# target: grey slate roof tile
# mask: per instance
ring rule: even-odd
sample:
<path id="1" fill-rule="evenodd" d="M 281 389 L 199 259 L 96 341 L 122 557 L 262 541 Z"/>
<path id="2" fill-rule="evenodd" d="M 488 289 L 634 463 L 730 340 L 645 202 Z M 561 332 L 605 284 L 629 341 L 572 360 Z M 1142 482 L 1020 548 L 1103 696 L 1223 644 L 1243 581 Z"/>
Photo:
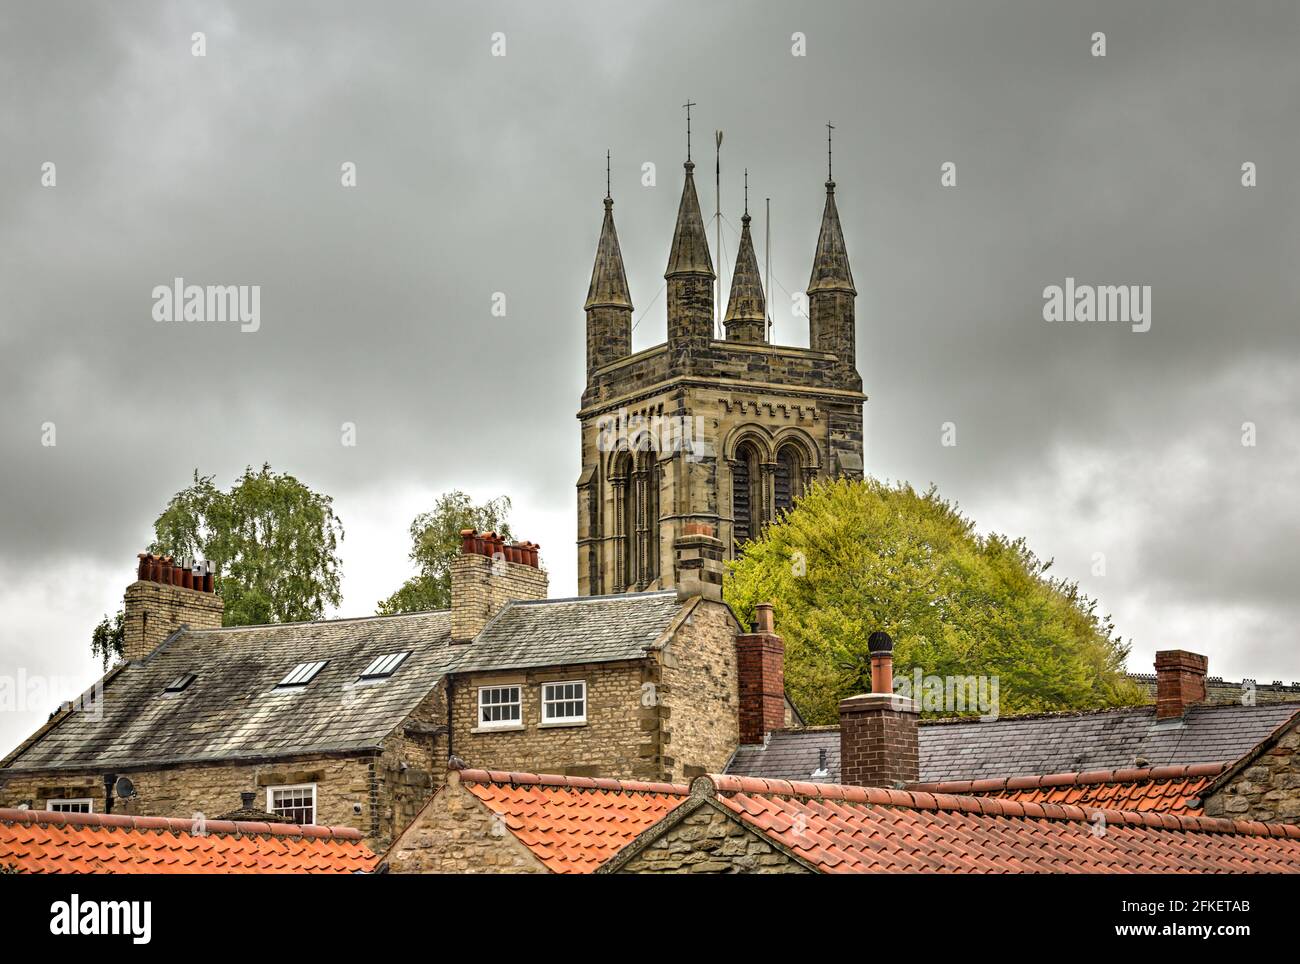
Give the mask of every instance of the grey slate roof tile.
<path id="1" fill-rule="evenodd" d="M 459 652 L 452 670 L 463 672 L 640 659 L 667 628 L 683 607 L 674 590 L 643 593 L 550 600 L 513 602 L 505 606 L 470 645 L 452 647 Z"/>
<path id="2" fill-rule="evenodd" d="M 11 757 L 9 770 L 108 770 L 133 766 L 363 750 L 378 746 L 418 705 L 448 672 L 640 659 L 682 609 L 674 591 L 613 596 L 509 603 L 471 644 L 451 645 L 449 611 L 392 616 L 182 632 L 145 660 L 108 675 L 101 705 L 76 710 Z M 377 656 L 404 651 L 412 653 L 389 679 L 358 683 L 359 673 Z M 276 691 L 275 686 L 296 664 L 327 659 L 327 665 L 301 690 Z M 187 671 L 197 678 L 181 693 L 164 694 L 166 684 Z"/>
<path id="3" fill-rule="evenodd" d="M 1151 766 L 1234 762 L 1298 710 L 1294 703 L 1268 703 L 1251 707 L 1236 705 L 1208 705 L 1192 707 L 1183 723 L 1156 724 L 1152 706 L 1082 713 L 1003 718 L 995 721 L 923 722 L 919 729 L 920 780 L 926 782 L 1047 774 L 1128 767 L 1141 757 Z M 726 770 L 734 774 L 789 780 L 808 780 L 818 764 L 819 750 L 827 750 L 829 775 L 822 782 L 837 782 L 840 778 L 840 738 L 838 726 L 774 732 L 766 747 L 740 746 Z"/>
<path id="4" fill-rule="evenodd" d="M 354 750 L 376 746 L 424 699 L 446 670 L 449 659 L 449 612 L 182 632 L 145 660 L 129 665 L 104 685 L 102 704 L 76 710 L 12 759 L 12 770 L 96 768 L 105 769 L 141 764 L 213 760 L 279 754 Z M 359 673 L 378 655 L 409 650 L 411 654 L 392 676 L 380 682 L 357 684 Z M 323 659 L 329 662 L 303 690 L 276 692 L 274 687 L 297 663 Z M 165 685 L 183 672 L 194 672 L 197 678 L 181 693 L 164 694 Z"/>

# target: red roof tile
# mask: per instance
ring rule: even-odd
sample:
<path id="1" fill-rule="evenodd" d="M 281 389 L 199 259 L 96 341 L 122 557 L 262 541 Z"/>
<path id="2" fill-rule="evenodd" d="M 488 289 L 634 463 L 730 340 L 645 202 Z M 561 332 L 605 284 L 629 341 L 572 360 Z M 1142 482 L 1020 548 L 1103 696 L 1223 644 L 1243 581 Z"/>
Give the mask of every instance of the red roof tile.
<path id="1" fill-rule="evenodd" d="M 979 780 L 912 784 L 907 787 L 910 791 L 994 797 L 1022 802 L 1059 803 L 1118 810 L 1153 811 L 1194 817 L 1201 814 L 1203 791 L 1224 769 L 1224 764 L 1191 765 L 1125 769 Z"/>
<path id="2" fill-rule="evenodd" d="M 192 820 L 122 815 L 66 813 L 32 810 L 0 809 L 0 866 L 32 873 L 346 873 L 372 870 L 376 857 L 362 841 L 362 833 L 352 828 L 207 821 L 199 833 Z"/>
<path id="3" fill-rule="evenodd" d="M 475 770 L 464 770 L 459 772 L 462 784 L 489 809 L 503 819 L 506 827 L 554 873 L 590 873 L 688 798 L 688 788 L 683 785 Z"/>
<path id="4" fill-rule="evenodd" d="M 904 872 L 1040 873 L 1045 872 L 1139 873 L 1214 872 L 1300 872 L 1300 827 L 1142 811 L 1124 811 L 1055 803 L 831 785 L 810 785 L 732 776 L 700 777 L 714 786 L 719 801 L 748 825 L 820 871 L 831 873 Z"/>

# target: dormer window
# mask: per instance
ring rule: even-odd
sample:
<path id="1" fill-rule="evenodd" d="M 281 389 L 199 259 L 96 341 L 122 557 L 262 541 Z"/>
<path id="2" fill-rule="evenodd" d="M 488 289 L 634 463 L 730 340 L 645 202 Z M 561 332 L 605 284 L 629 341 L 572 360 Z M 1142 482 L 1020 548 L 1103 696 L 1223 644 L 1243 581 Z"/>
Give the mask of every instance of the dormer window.
<path id="1" fill-rule="evenodd" d="M 359 679 L 363 681 L 381 679 L 391 676 L 406 658 L 410 655 L 409 651 L 383 655 L 375 658 L 361 673 Z"/>
<path id="2" fill-rule="evenodd" d="M 318 674 L 328 661 L 324 660 L 311 662 L 300 663 L 276 685 L 276 689 L 294 689 L 304 687 Z"/>
<path id="3" fill-rule="evenodd" d="M 183 673 L 169 682 L 164 688 L 164 693 L 179 693 L 186 689 L 196 678 L 195 674 L 191 673 Z"/>

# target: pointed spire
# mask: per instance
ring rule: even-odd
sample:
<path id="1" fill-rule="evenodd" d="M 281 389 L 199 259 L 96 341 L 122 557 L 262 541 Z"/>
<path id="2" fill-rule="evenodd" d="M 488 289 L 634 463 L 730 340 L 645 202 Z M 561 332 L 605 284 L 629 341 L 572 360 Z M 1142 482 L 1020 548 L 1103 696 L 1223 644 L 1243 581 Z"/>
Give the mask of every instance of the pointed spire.
<path id="1" fill-rule="evenodd" d="M 834 197 L 835 182 L 832 177 L 831 162 L 831 133 L 833 126 L 827 123 L 828 135 L 828 179 L 826 183 L 827 195 L 811 277 L 807 290 L 810 295 L 814 292 L 840 290 L 856 294 Z"/>
<path id="2" fill-rule="evenodd" d="M 693 178 L 694 162 L 688 161 L 684 164 L 685 178 L 668 264 L 665 274 L 666 279 L 677 275 L 697 274 L 715 278 L 706 234 Z"/>
<path id="3" fill-rule="evenodd" d="M 747 169 L 745 175 L 745 203 L 741 236 L 725 320 L 728 330 L 728 336 L 734 340 L 763 341 L 766 318 L 765 298 L 751 236 L 750 226 L 752 219 L 748 211 L 747 198 Z"/>
<path id="4" fill-rule="evenodd" d="M 612 213 L 613 203 L 610 192 L 609 155 L 607 150 L 607 192 L 604 202 L 605 213 L 587 298 L 584 310 L 600 307 L 615 307 L 629 310 L 633 308 Z"/>
<path id="5" fill-rule="evenodd" d="M 664 278 L 680 275 L 700 274 L 714 279 L 714 274 L 701 213 L 693 178 L 694 164 L 691 158 L 691 122 L 690 111 L 696 104 L 688 99 L 685 105 L 687 130 L 687 158 L 684 164 L 685 177 L 668 265 Z"/>

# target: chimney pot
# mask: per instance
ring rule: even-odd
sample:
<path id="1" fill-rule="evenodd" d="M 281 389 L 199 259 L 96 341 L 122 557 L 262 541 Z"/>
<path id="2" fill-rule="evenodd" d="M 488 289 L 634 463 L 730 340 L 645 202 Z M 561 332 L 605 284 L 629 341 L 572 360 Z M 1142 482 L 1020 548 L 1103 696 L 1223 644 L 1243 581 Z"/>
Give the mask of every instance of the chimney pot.
<path id="1" fill-rule="evenodd" d="M 755 607 L 755 633 L 770 633 L 774 632 L 774 608 L 772 603 L 758 603 Z"/>
<path id="2" fill-rule="evenodd" d="M 886 632 L 877 630 L 869 635 L 868 648 L 871 664 L 872 694 L 891 694 L 893 690 L 892 670 L 894 641 Z"/>
<path id="3" fill-rule="evenodd" d="M 241 791 L 240 796 L 242 810 L 250 810 L 254 809 L 256 795 L 256 791 Z"/>

